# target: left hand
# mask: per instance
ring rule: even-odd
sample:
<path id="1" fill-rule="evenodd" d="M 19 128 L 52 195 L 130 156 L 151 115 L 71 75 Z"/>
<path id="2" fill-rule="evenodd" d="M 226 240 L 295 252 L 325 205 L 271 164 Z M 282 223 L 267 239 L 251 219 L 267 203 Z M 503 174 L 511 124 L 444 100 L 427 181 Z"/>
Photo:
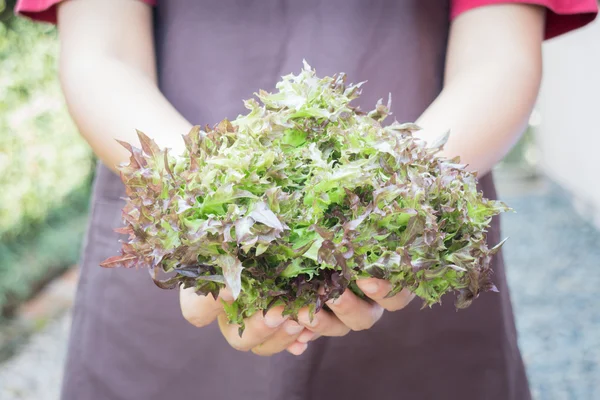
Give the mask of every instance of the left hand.
<path id="1" fill-rule="evenodd" d="M 358 331 L 371 328 L 380 318 L 384 310 L 393 311 L 402 309 L 414 298 L 414 294 L 405 289 L 391 298 L 385 298 L 392 286 L 386 281 L 373 278 L 357 280 L 358 287 L 374 302 L 366 302 L 347 289 L 340 297 L 326 303 L 331 311 L 323 310 L 315 314 L 310 322 L 308 308 L 301 309 L 298 316 L 298 323 L 282 316 L 283 306 L 272 308 L 265 317 L 260 311 L 244 321 L 246 328 L 241 338 L 238 332 L 238 325 L 228 323 L 221 301 L 232 301 L 231 294 L 226 290 L 221 290 L 220 299 L 216 300 L 209 296 L 199 296 L 191 289 L 181 289 L 180 294 L 181 307 L 183 315 L 189 322 L 198 327 L 206 326 L 216 319 L 222 334 L 232 347 L 241 351 L 251 351 L 258 355 L 269 356 L 285 350 L 295 355 L 301 355 L 306 349 L 309 342 L 321 336 L 344 336 L 352 330 Z"/>
<path id="2" fill-rule="evenodd" d="M 339 298 L 326 302 L 331 312 L 323 310 L 315 314 L 311 322 L 307 308 L 302 309 L 298 316 L 298 321 L 306 330 L 286 349 L 297 356 L 306 350 L 308 342 L 320 336 L 343 336 L 352 331 L 358 331 L 371 328 L 381 317 L 384 311 L 396 311 L 406 307 L 415 296 L 412 292 L 404 289 L 393 297 L 385 298 L 391 290 L 391 283 L 375 278 L 359 279 L 356 284 L 374 303 L 368 302 L 361 299 L 349 290 L 346 290 Z"/>

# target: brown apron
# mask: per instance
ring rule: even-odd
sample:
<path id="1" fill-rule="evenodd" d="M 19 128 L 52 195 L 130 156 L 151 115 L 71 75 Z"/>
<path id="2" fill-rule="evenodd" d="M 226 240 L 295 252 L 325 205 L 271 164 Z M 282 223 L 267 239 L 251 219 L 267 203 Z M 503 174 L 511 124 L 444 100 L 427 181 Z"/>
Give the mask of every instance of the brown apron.
<path id="1" fill-rule="evenodd" d="M 500 293 L 485 293 L 466 310 L 456 312 L 450 295 L 443 305 L 420 311 L 420 301 L 414 301 L 406 310 L 386 314 L 374 328 L 339 338 L 319 338 L 300 358 L 285 353 L 266 358 L 230 349 L 215 325 L 200 329 L 190 326 L 180 314 L 177 291 L 163 291 L 154 286 L 145 270 L 102 269 L 97 264 L 119 251 L 118 235 L 112 229 L 121 225 L 120 214 L 124 192 L 119 178 L 100 164 L 97 171 L 89 230 L 87 234 L 63 390 L 63 400 L 112 400 L 205 399 L 209 400 L 406 399 L 530 399 L 527 382 L 518 347 L 510 300 L 501 255 L 494 260 L 495 278 Z M 436 0 L 160 0 L 155 13 L 156 44 L 161 89 L 178 110 L 193 123 L 212 124 L 225 117 L 234 118 L 244 110 L 242 102 L 260 88 L 271 90 L 281 75 L 300 70 L 303 57 L 323 76 L 342 71 L 354 82 L 368 80 L 360 102 L 362 109 L 371 109 L 377 100 L 392 92 L 394 117 L 400 121 L 414 121 L 441 91 L 448 29 L 448 3 Z M 491 175 L 480 180 L 487 197 L 495 197 Z M 496 219 L 488 236 L 492 244 L 499 242 L 499 225 Z"/>

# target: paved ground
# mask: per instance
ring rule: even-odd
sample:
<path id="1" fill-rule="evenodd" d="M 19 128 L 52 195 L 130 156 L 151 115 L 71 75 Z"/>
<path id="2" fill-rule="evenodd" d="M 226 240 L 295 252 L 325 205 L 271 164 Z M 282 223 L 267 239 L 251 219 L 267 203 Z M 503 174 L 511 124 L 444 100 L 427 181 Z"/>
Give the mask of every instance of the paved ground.
<path id="1" fill-rule="evenodd" d="M 17 356 L 0 366 L 0 399 L 5 400 L 55 400 L 59 399 L 60 384 L 62 376 L 62 367 L 66 350 L 66 343 L 70 322 L 69 314 L 66 314 L 51 323 L 41 332 L 33 336 L 27 345 L 23 347 L 21 351 Z"/>
<path id="2" fill-rule="evenodd" d="M 505 254 L 520 338 L 520 344 L 527 367 L 532 389 L 537 399 L 600 400 L 600 308 L 597 303 L 600 292 L 600 233 L 575 213 L 562 193 L 554 187 L 547 193 L 521 197 L 507 196 L 503 197 L 518 213 L 504 217 L 504 234 L 510 238 L 506 245 Z"/>
<path id="3" fill-rule="evenodd" d="M 515 307 L 522 351 L 526 362 L 534 397 L 541 400 L 600 400 L 600 311 L 596 297 L 600 291 L 600 234 L 575 213 L 561 191 L 554 187 L 527 185 L 526 190 L 500 185 L 500 194 L 519 213 L 506 216 L 503 223 L 504 235 L 511 237 L 505 248 L 505 254 Z M 69 320 L 68 315 L 64 315 L 32 338 L 17 356 L 0 366 L 0 400 L 57 400 Z"/>

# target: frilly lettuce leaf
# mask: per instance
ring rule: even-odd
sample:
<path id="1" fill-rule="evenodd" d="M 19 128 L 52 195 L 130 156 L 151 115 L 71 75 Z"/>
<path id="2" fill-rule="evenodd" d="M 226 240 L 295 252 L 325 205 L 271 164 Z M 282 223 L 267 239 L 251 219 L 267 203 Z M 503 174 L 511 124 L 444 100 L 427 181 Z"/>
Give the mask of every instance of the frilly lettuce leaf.
<path id="1" fill-rule="evenodd" d="M 177 158 L 139 131 L 141 149 L 123 142 L 132 155 L 128 164 L 119 167 L 128 199 L 122 213 L 126 226 L 117 231 L 130 236 L 122 244 L 122 254 L 104 261 L 103 267 L 147 267 L 160 288 L 194 287 L 198 293 L 216 296 L 221 287 L 229 286 L 236 300 L 225 308 L 231 322 L 243 325 L 243 319 L 278 304 L 285 305 L 285 313 L 295 317 L 300 308 L 307 306 L 314 312 L 348 288 L 362 295 L 352 282 L 359 278 L 372 276 L 392 282 L 392 295 L 407 287 L 429 306 L 440 301 L 445 292 L 458 291 L 456 306 L 463 309 L 484 290 L 495 290 L 491 277 L 490 260 L 499 247 L 487 248 L 486 233 L 492 217 L 509 208 L 503 203 L 487 199 L 476 189 L 476 177 L 457 161 L 436 156 L 447 139 L 447 134 L 429 146 L 411 135 L 421 128 L 411 123 L 382 123 L 391 110 L 380 101 L 372 112 L 365 113 L 350 105 L 360 94 L 360 85 L 346 84 L 345 74 L 320 79 L 307 63 L 298 75 L 287 75 L 277 84 L 275 93 L 259 92 L 257 98 L 243 102 L 249 111 L 232 121 L 224 120 L 213 127 L 196 127 L 184 137 L 186 152 Z M 160 281 L 157 271 L 169 277 Z"/>

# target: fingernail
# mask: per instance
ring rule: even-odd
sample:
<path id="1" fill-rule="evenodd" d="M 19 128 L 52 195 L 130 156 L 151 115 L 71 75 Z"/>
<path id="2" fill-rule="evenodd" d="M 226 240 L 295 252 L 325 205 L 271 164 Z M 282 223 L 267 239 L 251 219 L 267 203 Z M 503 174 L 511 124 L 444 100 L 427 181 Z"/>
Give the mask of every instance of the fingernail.
<path id="1" fill-rule="evenodd" d="M 376 293 L 379 289 L 379 285 L 375 282 L 371 281 L 367 281 L 367 282 L 362 283 L 359 285 L 365 294 L 372 294 Z"/>
<path id="2" fill-rule="evenodd" d="M 314 338 L 316 334 L 313 332 L 307 330 L 301 334 L 296 340 L 301 343 L 306 343 L 310 341 Z"/>
<path id="3" fill-rule="evenodd" d="M 264 318 L 264 322 L 268 327 L 273 328 L 280 326 L 287 318 L 288 317 L 285 317 L 280 314 L 274 313 L 270 313 L 272 314 L 267 314 Z"/>
<path id="4" fill-rule="evenodd" d="M 294 322 L 290 323 L 285 326 L 285 331 L 290 335 L 294 335 L 300 333 L 304 328 L 304 327 Z"/>
<path id="5" fill-rule="evenodd" d="M 302 354 L 307 348 L 308 345 L 305 343 L 299 343 L 297 342 L 295 343 L 289 347 L 288 346 L 288 351 L 292 354 L 298 356 Z"/>

